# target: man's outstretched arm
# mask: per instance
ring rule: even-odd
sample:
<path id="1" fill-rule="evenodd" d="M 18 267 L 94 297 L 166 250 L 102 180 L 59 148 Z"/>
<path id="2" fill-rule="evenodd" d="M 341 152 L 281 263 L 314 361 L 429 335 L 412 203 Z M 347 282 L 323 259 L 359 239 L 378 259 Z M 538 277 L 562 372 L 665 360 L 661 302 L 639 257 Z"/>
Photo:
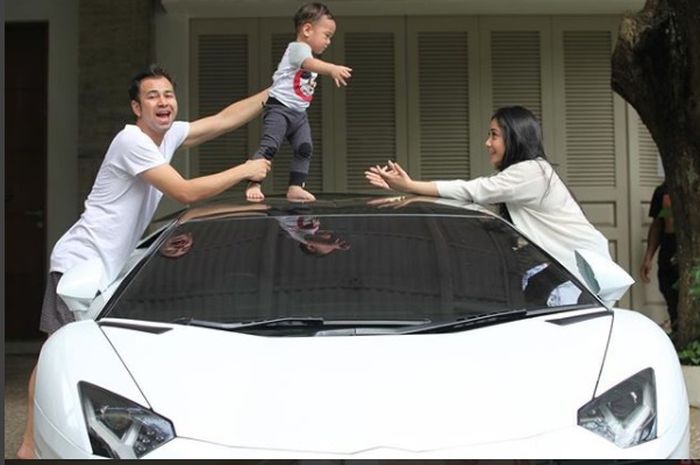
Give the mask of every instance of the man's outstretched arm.
<path id="1" fill-rule="evenodd" d="M 188 147 L 195 146 L 231 131 L 245 124 L 258 115 L 261 111 L 265 102 L 268 97 L 268 90 L 266 89 L 256 94 L 236 102 L 230 105 L 214 115 L 202 118 L 191 123 L 188 135 L 183 144 L 184 147 Z"/>
<path id="2" fill-rule="evenodd" d="M 237 183 L 244 180 L 261 181 L 265 178 L 270 168 L 270 162 L 264 158 L 255 160 L 249 160 L 239 165 L 217 173 L 190 179 L 185 179 L 170 164 L 164 164 L 147 170 L 139 174 L 141 178 L 158 189 L 165 195 L 183 204 L 188 204 L 215 196 Z"/>

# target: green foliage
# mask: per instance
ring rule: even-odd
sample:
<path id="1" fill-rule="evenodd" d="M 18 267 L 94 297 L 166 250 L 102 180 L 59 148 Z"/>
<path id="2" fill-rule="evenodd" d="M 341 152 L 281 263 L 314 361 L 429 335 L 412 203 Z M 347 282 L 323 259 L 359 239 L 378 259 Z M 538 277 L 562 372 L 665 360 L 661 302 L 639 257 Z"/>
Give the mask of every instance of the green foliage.
<path id="1" fill-rule="evenodd" d="M 681 364 L 685 365 L 700 366 L 700 340 L 695 340 L 686 345 L 685 348 L 679 351 L 678 354 Z"/>

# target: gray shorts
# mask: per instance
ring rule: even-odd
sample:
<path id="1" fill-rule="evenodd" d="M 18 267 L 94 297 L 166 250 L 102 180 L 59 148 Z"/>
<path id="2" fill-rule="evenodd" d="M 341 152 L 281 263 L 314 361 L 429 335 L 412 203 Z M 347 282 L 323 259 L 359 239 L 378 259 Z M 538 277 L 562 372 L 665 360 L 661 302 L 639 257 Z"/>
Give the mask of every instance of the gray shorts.
<path id="1" fill-rule="evenodd" d="M 63 300 L 56 293 L 58 283 L 62 275 L 60 272 L 50 272 L 48 276 L 40 321 L 40 330 L 50 336 L 52 334 L 63 326 L 67 324 L 75 321 L 74 314 L 67 306 Z"/>

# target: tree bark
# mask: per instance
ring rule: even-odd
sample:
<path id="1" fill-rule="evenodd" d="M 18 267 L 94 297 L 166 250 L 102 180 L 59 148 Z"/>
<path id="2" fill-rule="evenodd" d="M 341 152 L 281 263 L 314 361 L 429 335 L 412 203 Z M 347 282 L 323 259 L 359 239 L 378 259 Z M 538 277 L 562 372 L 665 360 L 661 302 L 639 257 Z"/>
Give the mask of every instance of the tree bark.
<path id="1" fill-rule="evenodd" d="M 700 264 L 700 0 L 647 0 L 643 9 L 635 14 L 628 14 L 623 18 L 612 58 L 612 88 L 634 107 L 651 134 L 659 150 L 671 199 L 680 275 L 679 286 L 679 329 L 675 340 L 677 348 L 683 347 L 690 341 L 700 339 L 700 297 L 698 293 Z"/>

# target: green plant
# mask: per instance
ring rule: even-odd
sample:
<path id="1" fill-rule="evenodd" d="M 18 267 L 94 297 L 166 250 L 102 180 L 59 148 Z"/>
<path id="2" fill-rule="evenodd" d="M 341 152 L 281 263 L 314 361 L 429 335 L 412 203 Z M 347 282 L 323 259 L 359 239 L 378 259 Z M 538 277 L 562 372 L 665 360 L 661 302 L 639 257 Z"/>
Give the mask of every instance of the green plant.
<path id="1" fill-rule="evenodd" d="M 685 365 L 700 366 L 700 340 L 696 340 L 691 342 L 678 352 L 679 359 L 681 364 Z"/>

